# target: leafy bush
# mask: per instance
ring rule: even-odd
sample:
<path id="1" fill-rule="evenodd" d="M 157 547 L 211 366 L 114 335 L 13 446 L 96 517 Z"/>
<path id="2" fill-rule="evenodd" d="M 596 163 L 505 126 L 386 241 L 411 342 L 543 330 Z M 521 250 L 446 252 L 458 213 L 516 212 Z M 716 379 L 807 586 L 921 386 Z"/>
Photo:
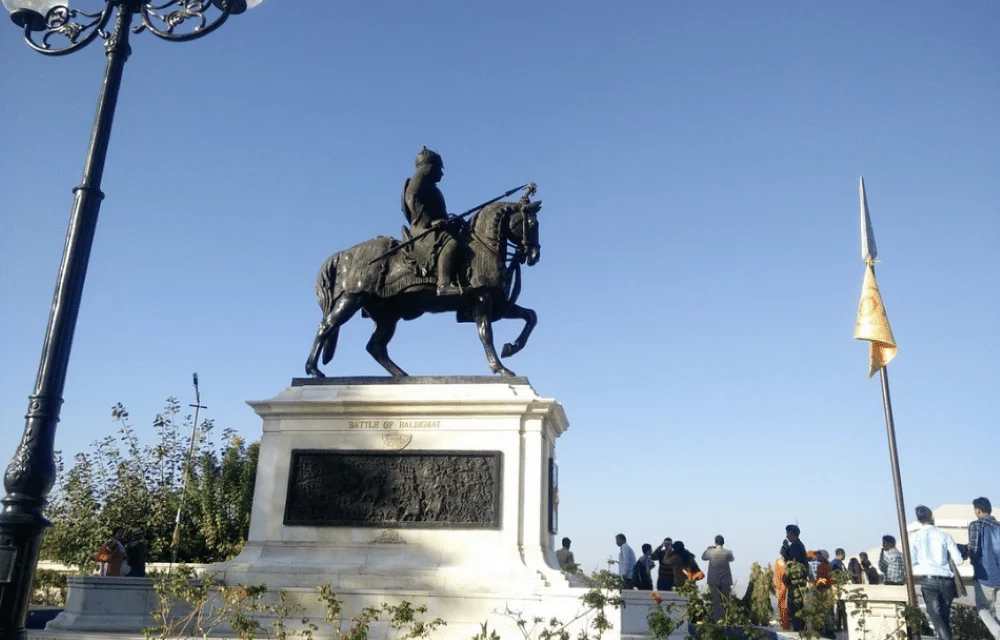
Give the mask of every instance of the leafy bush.
<path id="1" fill-rule="evenodd" d="M 992 636 L 975 608 L 956 604 L 953 604 L 951 618 L 952 634 L 953 640 L 992 640 Z"/>
<path id="2" fill-rule="evenodd" d="M 163 411 L 152 420 L 157 437 L 154 445 L 141 445 L 129 420 L 129 413 L 120 402 L 112 408 L 112 419 L 118 423 L 118 433 L 92 443 L 90 451 L 75 456 L 73 466 L 66 471 L 62 459 L 57 457 L 58 478 L 46 516 L 55 524 L 44 538 L 41 557 L 85 569 L 93 566 L 92 556 L 118 525 L 130 532 L 142 528 L 148 539 L 147 562 L 170 561 L 175 515 L 183 497 L 184 506 L 177 560 L 192 563 L 209 563 L 229 558 L 239 552 L 248 531 L 259 445 L 255 443 L 248 444 L 232 430 L 223 430 L 221 446 L 212 443 L 213 422 L 207 419 L 199 425 L 191 464 L 187 463 L 191 445 L 192 417 L 180 417 L 180 405 L 176 398 L 169 398 Z M 185 473 L 190 478 L 183 490 Z"/>
<path id="3" fill-rule="evenodd" d="M 34 579 L 32 596 L 30 601 L 31 605 L 50 606 L 64 606 L 67 593 L 67 574 L 58 571 L 43 569 L 36 569 Z"/>

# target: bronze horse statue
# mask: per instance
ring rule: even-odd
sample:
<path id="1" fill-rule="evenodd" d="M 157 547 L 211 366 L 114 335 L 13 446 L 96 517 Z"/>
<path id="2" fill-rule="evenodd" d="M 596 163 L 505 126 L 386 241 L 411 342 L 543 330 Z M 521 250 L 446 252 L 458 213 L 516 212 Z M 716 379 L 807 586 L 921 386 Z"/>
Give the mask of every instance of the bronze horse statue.
<path id="1" fill-rule="evenodd" d="M 323 316 L 305 367 L 307 374 L 319 378 L 324 377 L 318 366 L 320 355 L 325 366 L 334 357 L 340 327 L 360 311 L 375 322 L 375 327 L 366 349 L 394 378 L 408 376 L 388 355 L 387 347 L 400 320 L 412 320 L 426 313 L 456 312 L 459 322 L 475 322 L 491 371 L 506 377 L 516 375 L 502 364 L 494 345 L 492 322 L 501 319 L 522 319 L 526 323 L 516 340 L 503 346 L 502 357 L 509 357 L 523 349 L 537 321 L 536 312 L 516 304 L 520 289 L 520 264 L 535 265 L 541 256 L 537 215 L 542 203 L 525 197 L 517 202 L 496 202 L 481 209 L 462 232 L 463 291 L 458 295 L 437 296 L 435 276 L 419 273 L 404 251 L 396 251 L 386 258 L 400 243 L 395 238 L 380 236 L 333 255 L 321 266 L 316 283 L 317 297 Z"/>

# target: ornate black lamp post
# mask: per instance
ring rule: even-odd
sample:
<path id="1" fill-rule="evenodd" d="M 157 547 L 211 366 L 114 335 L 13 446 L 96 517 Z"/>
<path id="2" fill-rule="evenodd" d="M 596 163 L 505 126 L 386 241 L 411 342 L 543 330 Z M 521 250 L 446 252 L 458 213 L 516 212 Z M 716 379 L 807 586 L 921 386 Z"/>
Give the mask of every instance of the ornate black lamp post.
<path id="1" fill-rule="evenodd" d="M 30 397 L 23 438 L 7 469 L 3 480 L 6 492 L 0 512 L 0 640 L 23 640 L 25 622 L 42 535 L 49 524 L 42 510 L 55 479 L 54 454 L 54 435 L 59 418 L 68 362 L 101 201 L 101 181 L 124 65 L 130 53 L 129 35 L 146 31 L 169 41 L 188 41 L 207 35 L 222 25 L 232 15 L 242 13 L 262 0 L 103 0 L 103 5 L 90 12 L 59 4 L 60 0 L 2 0 L 31 48 L 46 55 L 62 55 L 77 51 L 99 38 L 105 41 L 106 64 L 80 186 L 75 188 L 66 241 L 58 275 L 34 391 Z"/>

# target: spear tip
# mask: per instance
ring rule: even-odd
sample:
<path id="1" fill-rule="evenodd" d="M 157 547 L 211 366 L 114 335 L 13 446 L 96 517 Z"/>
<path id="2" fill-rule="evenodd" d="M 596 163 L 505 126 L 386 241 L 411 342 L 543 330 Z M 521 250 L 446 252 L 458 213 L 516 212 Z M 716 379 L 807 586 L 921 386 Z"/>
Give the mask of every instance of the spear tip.
<path id="1" fill-rule="evenodd" d="M 874 263 L 878 253 L 868 207 L 863 177 L 859 178 L 859 190 L 861 234 L 861 256 L 864 262 L 869 263 Z"/>

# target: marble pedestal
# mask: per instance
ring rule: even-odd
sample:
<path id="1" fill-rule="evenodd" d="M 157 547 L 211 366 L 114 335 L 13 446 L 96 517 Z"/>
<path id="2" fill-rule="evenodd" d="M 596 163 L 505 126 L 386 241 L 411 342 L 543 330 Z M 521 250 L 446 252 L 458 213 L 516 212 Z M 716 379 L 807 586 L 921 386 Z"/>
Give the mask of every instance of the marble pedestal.
<path id="1" fill-rule="evenodd" d="M 539 396 L 524 378 L 466 377 L 458 378 L 341 378 L 296 380 L 275 398 L 249 403 L 264 421 L 250 530 L 247 543 L 237 559 L 210 567 L 229 584 L 266 584 L 270 592 L 282 590 L 311 615 L 320 616 L 315 587 L 328 584 L 346 601 L 346 610 L 404 600 L 428 606 L 428 618 L 442 617 L 450 624 L 435 637 L 470 637 L 483 621 L 517 633 L 511 620 L 499 613 L 506 609 L 569 621 L 580 614 L 582 589 L 560 572 L 554 555 L 558 496 L 555 441 L 569 427 L 562 407 L 555 400 Z"/>
<path id="2" fill-rule="evenodd" d="M 540 397 L 524 379 L 468 378 L 412 378 L 400 383 L 387 378 L 301 379 L 273 399 L 249 403 L 264 420 L 249 537 L 242 553 L 231 562 L 212 567 L 230 582 L 264 582 L 273 587 L 313 587 L 326 583 L 336 588 L 478 589 L 517 584 L 524 587 L 570 586 L 556 565 L 550 519 L 556 517 L 557 490 L 549 468 L 554 464 L 556 439 L 569 427 L 562 407 L 552 399 Z"/>

